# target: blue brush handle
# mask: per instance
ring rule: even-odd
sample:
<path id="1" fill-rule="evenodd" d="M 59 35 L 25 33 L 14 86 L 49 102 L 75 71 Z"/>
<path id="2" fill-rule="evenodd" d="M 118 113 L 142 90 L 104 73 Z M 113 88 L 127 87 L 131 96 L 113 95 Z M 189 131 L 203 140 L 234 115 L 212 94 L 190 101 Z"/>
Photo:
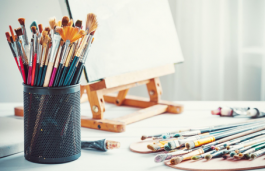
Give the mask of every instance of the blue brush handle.
<path id="1" fill-rule="evenodd" d="M 64 67 L 63 70 L 60 80 L 59 85 L 58 83 L 58 87 L 62 86 L 65 79 L 65 76 L 67 72 L 69 67 Z"/>
<path id="2" fill-rule="evenodd" d="M 68 87 L 71 83 L 75 74 L 77 67 L 74 67 L 73 71 L 67 84 Z"/>
<path id="3" fill-rule="evenodd" d="M 68 72 L 64 81 L 64 84 L 62 85 L 66 86 L 68 83 L 73 72 L 74 67 L 75 68 L 77 61 L 78 63 L 79 57 L 75 56 L 71 64 Z"/>
<path id="4" fill-rule="evenodd" d="M 43 86 L 45 78 L 47 67 L 47 65 L 44 65 L 43 70 L 42 76 L 40 84 L 41 88 Z"/>
<path id="5" fill-rule="evenodd" d="M 42 73 L 43 67 L 40 67 L 39 71 L 38 76 L 37 86 L 40 86 Z"/>
<path id="6" fill-rule="evenodd" d="M 55 78 L 53 85 L 53 87 L 57 87 L 57 86 L 59 82 L 62 69 L 63 65 L 63 64 L 60 63 L 57 69 L 56 75 Z"/>

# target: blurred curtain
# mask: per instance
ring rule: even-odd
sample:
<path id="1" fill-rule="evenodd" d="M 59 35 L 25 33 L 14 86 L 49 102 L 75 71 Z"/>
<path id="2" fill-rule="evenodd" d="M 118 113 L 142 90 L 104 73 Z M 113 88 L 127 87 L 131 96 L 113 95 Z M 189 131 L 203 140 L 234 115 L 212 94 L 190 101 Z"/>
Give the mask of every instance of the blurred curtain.
<path id="1" fill-rule="evenodd" d="M 265 81 L 263 77 L 265 77 L 264 71 L 265 66 L 264 51 L 265 53 L 264 42 L 265 32 L 264 28 L 265 20 L 264 14 L 265 8 L 265 1 L 261 0 L 169 0 L 169 3 L 183 53 L 185 63 L 176 65 L 176 74 L 162 78 L 162 84 L 164 91 L 164 98 L 171 100 L 264 100 L 265 96 L 264 89 L 265 85 L 261 80 Z"/>

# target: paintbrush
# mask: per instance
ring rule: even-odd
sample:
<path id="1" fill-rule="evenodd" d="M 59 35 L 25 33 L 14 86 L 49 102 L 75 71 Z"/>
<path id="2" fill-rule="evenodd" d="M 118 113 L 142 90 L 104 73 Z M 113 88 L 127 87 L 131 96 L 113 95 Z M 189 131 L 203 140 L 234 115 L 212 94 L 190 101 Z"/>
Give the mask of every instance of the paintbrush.
<path id="1" fill-rule="evenodd" d="M 204 156 L 204 159 L 208 160 L 207 161 L 213 158 L 218 158 L 223 156 L 224 154 L 224 150 L 218 151 L 214 151 L 213 149 L 213 153 L 209 153 Z"/>
<path id="2" fill-rule="evenodd" d="M 27 83 L 26 78 L 25 72 L 24 65 L 22 57 L 23 53 L 22 52 L 22 48 L 21 50 L 22 46 L 19 41 L 18 38 L 16 42 L 17 46 L 17 50 L 19 58 L 19 61 L 21 69 L 21 72 L 23 79 L 25 85 Z"/>
<path id="3" fill-rule="evenodd" d="M 35 72 L 34 85 L 34 86 L 38 86 L 39 82 L 39 75 L 42 75 L 40 74 L 39 73 L 41 60 L 42 54 L 42 33 L 43 29 L 42 24 L 40 24 L 38 25 L 39 31 L 39 32 L 37 36 L 38 36 L 38 41 L 37 45 L 38 47 L 37 56 L 37 60 Z"/>
<path id="4" fill-rule="evenodd" d="M 244 136 L 228 141 L 217 145 L 215 146 L 213 146 L 211 147 L 217 151 L 225 148 L 233 144 L 239 143 L 247 140 L 257 136 L 264 135 L 265 133 L 265 131 L 260 131 Z"/>
<path id="5" fill-rule="evenodd" d="M 42 44 L 42 52 L 41 52 L 39 61 L 40 64 L 38 76 L 37 86 L 41 86 L 40 83 L 41 85 L 41 80 L 42 76 L 43 66 L 45 62 L 47 49 L 47 45 L 49 38 L 48 34 L 47 36 L 48 32 L 47 31 L 43 31 L 41 39 L 41 43 L 39 44 Z"/>
<path id="6" fill-rule="evenodd" d="M 252 160 L 253 160 L 260 156 L 265 154 L 265 149 L 260 149 L 262 150 L 258 150 L 257 152 L 251 154 L 251 156 L 250 156 Z"/>
<path id="7" fill-rule="evenodd" d="M 23 60 L 23 65 L 24 69 L 25 77 L 27 77 L 28 71 L 28 61 L 25 50 L 24 49 L 24 45 L 23 38 L 22 29 L 20 28 L 16 29 L 15 30 L 16 34 L 18 38 L 19 44 L 20 42 L 20 48 L 18 49 L 22 50 L 19 52 L 21 52 L 21 56 Z M 26 82 L 25 83 L 26 85 Z"/>
<path id="8" fill-rule="evenodd" d="M 71 48 L 69 52 L 68 57 L 67 57 L 63 67 L 63 71 L 61 76 L 60 81 L 58 85 L 59 87 L 62 86 L 65 78 L 66 73 L 67 73 L 69 68 L 69 64 L 71 57 L 72 57 L 75 46 L 75 43 L 73 43 L 72 45 L 71 43 Z"/>
<path id="9" fill-rule="evenodd" d="M 29 62 L 28 71 L 27 84 L 30 85 L 31 85 L 32 79 L 32 63 L 33 49 L 33 43 L 34 41 L 32 37 L 30 45 L 30 51 Z"/>
<path id="10" fill-rule="evenodd" d="M 37 27 L 33 26 L 31 28 L 33 35 L 33 55 L 32 70 L 32 75 L 31 86 L 34 86 L 35 74 L 36 67 L 37 61 L 38 44 L 37 33 Z M 34 25 L 33 23 L 35 23 L 35 21 L 31 24 Z"/>
<path id="11" fill-rule="evenodd" d="M 238 157 L 241 158 L 249 159 L 250 157 L 250 155 L 253 151 L 252 147 L 253 148 L 260 146 L 265 145 L 265 143 L 263 142 L 261 143 L 257 143 L 253 145 L 240 149 L 239 152 Z M 238 159 L 237 156 L 236 158 Z"/>
<path id="12" fill-rule="evenodd" d="M 63 67 L 63 65 L 65 62 L 66 57 L 70 49 L 69 44 L 70 46 L 71 41 L 69 40 L 65 40 L 63 39 L 65 43 L 64 48 L 62 52 L 62 55 L 60 63 L 57 69 L 56 75 L 55 78 L 53 85 L 54 87 L 58 86 L 60 80 L 61 74 Z M 66 16 L 64 16 L 61 23 L 62 27 L 68 26 L 67 25 L 69 21 L 69 18 Z M 57 31 L 63 38 L 64 33 L 63 29 L 60 27 L 59 26 L 60 23 L 58 23 L 58 27 L 55 28 L 56 33 Z"/>
<path id="13" fill-rule="evenodd" d="M 203 147 L 205 148 L 200 148 L 189 153 L 182 156 L 180 156 L 174 157 L 170 159 L 170 163 L 173 165 L 179 164 L 181 162 L 185 160 L 189 160 L 194 156 L 200 155 L 205 153 L 211 150 L 211 148 L 207 147 Z"/>
<path id="14" fill-rule="evenodd" d="M 49 20 L 50 25 L 52 29 L 53 34 L 52 45 L 51 52 L 48 65 L 47 68 L 47 70 L 44 83 L 43 87 L 48 87 L 50 80 L 54 64 L 55 56 L 57 51 L 60 44 L 61 37 L 60 35 L 56 33 L 54 35 L 54 29 L 56 25 L 56 21 L 55 18 L 53 18 Z"/>
<path id="15" fill-rule="evenodd" d="M 221 139 L 232 135 L 240 133 L 246 131 L 251 130 L 255 130 L 259 128 L 263 128 L 264 130 L 264 123 L 262 124 L 255 125 L 245 126 L 238 127 L 231 131 L 228 131 L 224 133 L 216 134 L 206 138 L 194 141 L 190 141 L 185 144 L 185 146 L 188 150 L 189 149 L 206 144 L 213 142 L 213 141 Z"/>
<path id="16" fill-rule="evenodd" d="M 48 48 L 48 53 L 46 57 L 45 62 L 43 66 L 43 71 L 42 75 L 41 82 L 40 86 L 43 86 L 44 85 L 45 75 L 46 77 L 47 68 L 49 60 L 51 54 L 52 44 L 51 39 L 49 38 L 47 46 L 49 49 Z"/>
<path id="17" fill-rule="evenodd" d="M 206 153 L 198 155 L 192 157 L 191 160 L 197 160 L 205 158 L 208 158 L 205 156 L 210 155 L 215 153 L 217 152 L 213 150 L 211 151 L 210 151 Z"/>
<path id="18" fill-rule="evenodd" d="M 63 84 L 64 86 L 69 85 L 70 85 L 71 81 L 71 79 L 70 79 L 73 74 L 74 76 L 74 69 L 75 71 L 79 61 L 79 59 L 81 55 L 81 54 L 83 51 L 86 43 L 87 37 L 86 35 L 78 50 L 76 53 L 74 58 L 72 62 L 68 72 L 65 79 Z M 90 42 L 88 43 L 91 43 L 91 40 L 93 39 L 89 40 Z M 83 34 L 85 33 L 84 31 Z"/>
<path id="19" fill-rule="evenodd" d="M 5 34 L 7 38 L 8 43 L 14 58 L 17 66 L 19 70 L 20 74 L 21 73 L 19 65 L 17 59 L 16 50 L 13 48 L 12 43 L 11 41 L 12 37 L 11 38 L 9 32 L 6 32 Z"/>
<path id="20" fill-rule="evenodd" d="M 19 69 L 21 73 L 21 75 L 22 75 L 20 63 L 19 60 L 20 62 L 17 48 L 16 39 L 16 37 L 15 36 L 11 25 L 9 25 L 10 32 L 12 37 L 11 41 L 11 45 L 12 45 L 16 55 L 17 61 L 19 68 Z M 23 76 L 22 77 L 23 79 Z"/>
<path id="21" fill-rule="evenodd" d="M 61 54 L 64 42 L 61 40 L 59 48 L 56 56 L 57 56 L 55 61 L 51 77 L 49 84 L 49 87 L 52 87 L 54 82 L 57 71 L 57 69 L 59 65 L 61 58 Z"/>
<path id="22" fill-rule="evenodd" d="M 114 141 L 103 139 L 104 140 L 92 141 L 82 141 L 81 144 L 81 148 L 84 149 L 93 149 L 102 151 L 106 151 L 112 149 L 118 149 L 120 147 L 120 143 L 116 141 Z"/>
<path id="23" fill-rule="evenodd" d="M 25 24 L 25 18 L 19 18 L 18 20 L 21 26 L 23 36 L 25 52 L 28 59 L 29 58 L 30 52 L 30 47 L 27 35 Z"/>

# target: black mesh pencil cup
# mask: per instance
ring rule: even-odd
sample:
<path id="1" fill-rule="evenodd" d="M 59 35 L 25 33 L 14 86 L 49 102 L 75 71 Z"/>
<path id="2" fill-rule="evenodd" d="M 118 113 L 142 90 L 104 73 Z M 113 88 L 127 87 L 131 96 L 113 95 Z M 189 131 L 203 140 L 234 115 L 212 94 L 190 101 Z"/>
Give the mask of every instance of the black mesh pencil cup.
<path id="1" fill-rule="evenodd" d="M 26 159 L 33 162 L 42 163 L 62 163 L 72 161 L 77 159 L 81 156 L 80 117 L 80 86 L 76 85 L 64 87 L 35 87 L 24 85 L 24 154 Z"/>

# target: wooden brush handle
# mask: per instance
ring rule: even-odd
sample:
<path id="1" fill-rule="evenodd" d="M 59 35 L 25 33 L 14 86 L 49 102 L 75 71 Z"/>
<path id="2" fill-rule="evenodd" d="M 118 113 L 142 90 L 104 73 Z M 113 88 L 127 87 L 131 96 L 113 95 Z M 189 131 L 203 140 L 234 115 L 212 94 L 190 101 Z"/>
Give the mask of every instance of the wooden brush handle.
<path id="1" fill-rule="evenodd" d="M 50 81 L 51 75 L 53 68 L 53 62 L 49 62 L 49 65 L 48 63 L 46 74 L 44 83 L 43 87 L 48 87 Z"/>

